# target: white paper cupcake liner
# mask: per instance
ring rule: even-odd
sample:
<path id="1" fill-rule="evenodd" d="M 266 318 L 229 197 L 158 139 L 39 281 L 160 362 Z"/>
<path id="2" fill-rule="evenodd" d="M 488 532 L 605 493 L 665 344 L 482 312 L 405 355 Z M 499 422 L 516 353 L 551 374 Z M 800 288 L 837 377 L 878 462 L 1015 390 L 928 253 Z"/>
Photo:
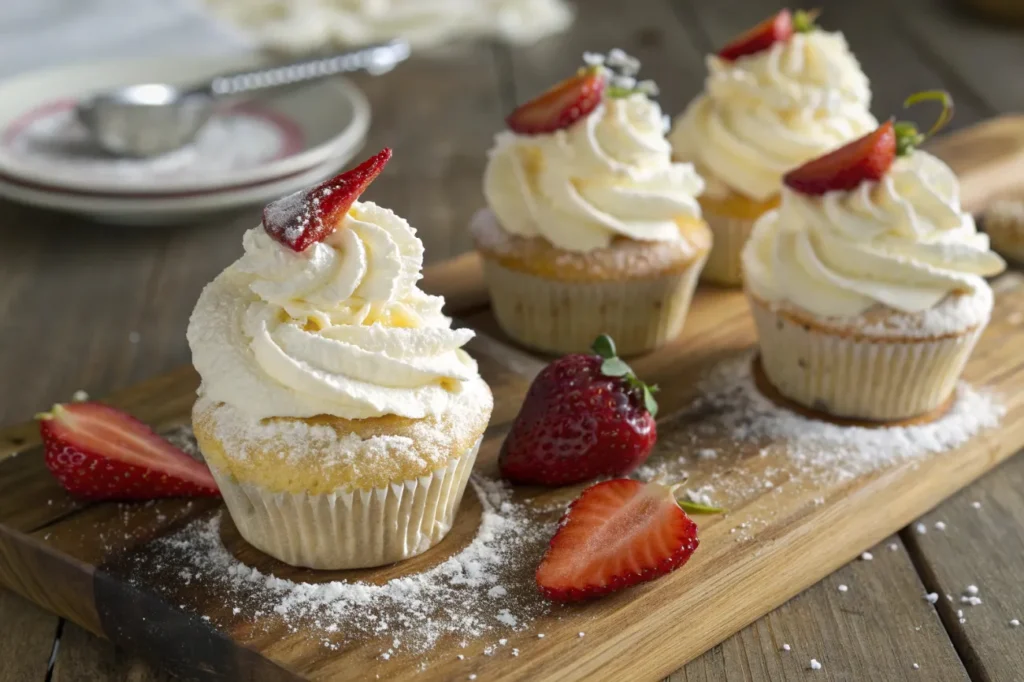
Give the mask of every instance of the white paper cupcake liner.
<path id="1" fill-rule="evenodd" d="M 742 285 L 742 270 L 741 255 L 744 247 L 753 229 L 756 219 L 731 218 L 705 211 L 703 216 L 712 232 L 713 238 L 713 245 L 700 280 L 722 286 L 736 287 Z"/>
<path id="2" fill-rule="evenodd" d="M 379 488 L 322 494 L 272 492 L 255 485 L 240 482 L 227 473 L 211 467 L 231 517 L 243 538 L 259 550 L 290 565 L 329 570 L 364 568 L 390 564 L 420 554 L 440 542 L 450 530 L 468 481 L 482 439 L 478 439 L 471 450 L 428 475 Z"/>
<path id="3" fill-rule="evenodd" d="M 784 396 L 804 406 L 836 416 L 876 421 L 907 419 L 928 413 L 941 407 L 952 394 L 968 358 L 983 330 L 984 324 L 966 330 L 961 334 L 930 338 L 872 338 L 850 334 L 842 335 L 795 322 L 748 296 L 759 335 L 762 367 L 768 380 Z"/>
<path id="4" fill-rule="evenodd" d="M 700 258 L 680 272 L 651 278 L 601 282 L 564 282 L 515 271 L 484 257 L 484 273 L 490 292 L 492 308 L 499 324 L 510 337 L 525 345 L 548 353 L 561 354 L 586 351 L 601 333 L 613 337 L 620 355 L 635 355 L 655 348 L 674 338 L 681 332 L 705 258 Z"/>

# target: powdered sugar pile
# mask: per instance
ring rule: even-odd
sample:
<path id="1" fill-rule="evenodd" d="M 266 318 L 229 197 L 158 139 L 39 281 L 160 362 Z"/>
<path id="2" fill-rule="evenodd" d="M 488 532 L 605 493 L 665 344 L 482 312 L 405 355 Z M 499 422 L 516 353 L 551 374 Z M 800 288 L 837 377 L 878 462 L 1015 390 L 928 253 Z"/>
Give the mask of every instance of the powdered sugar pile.
<path id="1" fill-rule="evenodd" d="M 217 588 L 236 612 L 245 614 L 250 622 L 262 615 L 276 614 L 291 632 L 302 630 L 318 638 L 325 647 L 339 650 L 354 638 L 386 636 L 390 644 L 379 655 L 388 659 L 400 650 L 426 652 L 443 636 L 476 637 L 498 630 L 519 631 L 548 608 L 532 585 L 532 575 L 555 524 L 550 515 L 541 516 L 511 499 L 510 489 L 502 483 L 478 477 L 471 481 L 484 509 L 478 533 L 467 547 L 437 566 L 418 574 L 396 578 L 380 585 L 363 582 L 300 583 L 264 573 L 239 561 L 223 546 L 220 535 L 221 515 L 194 522 L 174 535 L 156 541 L 156 562 L 151 556 L 136 578 L 155 571 L 177 575 L 179 583 L 203 581 Z M 162 581 L 153 581 L 156 588 L 163 590 Z"/>
<path id="2" fill-rule="evenodd" d="M 843 426 L 807 418 L 777 405 L 760 393 L 751 374 L 752 351 L 724 361 L 711 370 L 701 382 L 699 396 L 688 408 L 673 417 L 674 427 L 663 422 L 659 427 L 662 434 L 651 458 L 634 475 L 643 480 L 663 477 L 676 482 L 694 477 L 685 495 L 694 503 L 728 507 L 769 490 L 780 495 L 789 481 L 803 481 L 816 486 L 830 486 L 901 463 L 959 447 L 980 432 L 996 426 L 1005 410 L 995 397 L 961 384 L 950 412 L 934 422 L 906 427 L 874 428 Z M 796 467 L 764 466 L 766 455 L 782 452 Z M 714 448 L 716 459 L 701 455 Z"/>

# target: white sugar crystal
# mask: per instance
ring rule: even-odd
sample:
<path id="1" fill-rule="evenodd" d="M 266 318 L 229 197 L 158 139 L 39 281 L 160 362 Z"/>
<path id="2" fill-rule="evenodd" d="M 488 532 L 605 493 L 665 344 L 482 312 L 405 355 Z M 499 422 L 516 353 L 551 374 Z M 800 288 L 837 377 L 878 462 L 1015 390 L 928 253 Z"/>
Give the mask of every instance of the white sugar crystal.
<path id="1" fill-rule="evenodd" d="M 642 80 L 636 84 L 635 89 L 639 92 L 649 97 L 657 97 L 660 93 L 659 87 L 657 85 L 653 80 Z"/>
<path id="2" fill-rule="evenodd" d="M 810 670 L 819 670 L 822 668 L 822 664 L 816 659 L 812 658 L 810 661 Z"/>
<path id="3" fill-rule="evenodd" d="M 919 664 L 915 662 L 915 663 L 912 664 L 912 668 L 915 670 L 917 670 L 920 668 Z"/>
<path id="4" fill-rule="evenodd" d="M 583 52 L 583 62 L 589 66 L 600 66 L 604 64 L 606 60 L 605 56 L 599 53 L 589 52 Z"/>
<path id="5" fill-rule="evenodd" d="M 83 402 L 89 400 L 89 396 L 87 392 L 83 390 L 79 389 L 74 392 L 71 399 L 75 402 Z"/>
<path id="6" fill-rule="evenodd" d="M 545 634 L 543 633 L 538 633 L 537 636 L 538 639 L 543 639 L 545 636 Z"/>
<path id="7" fill-rule="evenodd" d="M 847 592 L 849 588 L 846 584 L 841 584 L 838 586 L 838 590 L 843 593 Z"/>
<path id="8" fill-rule="evenodd" d="M 975 509 L 981 509 L 982 505 L 980 501 L 972 501 L 971 506 Z"/>
<path id="9" fill-rule="evenodd" d="M 983 603 L 981 598 L 974 596 L 964 596 L 959 600 L 963 603 L 968 604 L 971 606 L 977 606 Z"/>
<path id="10" fill-rule="evenodd" d="M 783 643 L 782 648 L 783 650 L 787 652 L 791 651 L 791 645 L 787 643 Z"/>
<path id="11" fill-rule="evenodd" d="M 973 596 L 979 594 L 979 589 L 976 584 L 971 584 L 966 587 L 965 592 L 969 595 Z"/>
<path id="12" fill-rule="evenodd" d="M 866 551 L 861 554 L 861 559 L 865 561 L 872 561 L 874 557 L 872 553 L 867 551 Z"/>
<path id="13" fill-rule="evenodd" d="M 1022 624 L 1020 620 L 1015 618 L 1009 621 L 1009 625 L 1012 627 L 1018 627 Z"/>
<path id="14" fill-rule="evenodd" d="M 898 551 L 899 547 L 898 543 L 893 542 L 895 543 L 891 543 L 887 546 L 890 551 Z"/>
<path id="15" fill-rule="evenodd" d="M 915 527 L 916 532 L 920 535 L 923 535 L 927 533 L 927 528 L 924 523 L 918 523 Z"/>
<path id="16" fill-rule="evenodd" d="M 937 603 L 939 599 L 939 595 L 935 592 L 931 592 L 926 595 L 926 599 L 929 603 L 933 605 Z"/>
<path id="17" fill-rule="evenodd" d="M 941 521 L 937 521 L 934 525 L 935 529 L 941 531 L 945 531 L 947 526 L 946 526 L 945 522 Z"/>
<path id="18" fill-rule="evenodd" d="M 698 458 L 707 460 L 712 459 L 716 459 L 718 455 L 717 450 L 710 448 L 703 448 L 697 451 Z"/>

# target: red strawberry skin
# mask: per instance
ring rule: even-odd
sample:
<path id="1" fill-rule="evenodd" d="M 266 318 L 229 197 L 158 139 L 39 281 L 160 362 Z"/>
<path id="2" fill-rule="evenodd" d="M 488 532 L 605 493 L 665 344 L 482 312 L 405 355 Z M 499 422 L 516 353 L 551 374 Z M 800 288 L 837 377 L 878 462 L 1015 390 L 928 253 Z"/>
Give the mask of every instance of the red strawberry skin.
<path id="1" fill-rule="evenodd" d="M 77 498 L 90 501 L 109 500 L 129 501 L 182 496 L 215 497 L 220 495 L 215 481 L 208 468 L 160 437 L 145 424 L 114 408 L 96 402 L 84 402 L 55 406 L 51 412 L 40 416 L 40 429 L 45 451 L 45 464 L 64 489 Z"/>
<path id="2" fill-rule="evenodd" d="M 657 439 L 656 421 L 645 408 L 642 400 L 621 377 L 609 377 L 601 373 L 602 358 L 596 355 L 575 354 L 566 356 L 548 365 L 533 382 L 500 453 L 499 464 L 502 475 L 511 482 L 555 486 L 580 482 L 599 476 L 619 476 L 629 473 L 647 459 Z"/>
<path id="3" fill-rule="evenodd" d="M 596 598 L 665 575 L 686 563 L 699 545 L 696 525 L 677 504 L 671 488 L 655 483 L 648 483 L 627 479 L 614 479 L 591 486 L 569 507 L 536 573 L 536 581 L 543 596 L 555 601 L 568 602 Z"/>
<path id="4" fill-rule="evenodd" d="M 329 236 L 341 222 L 352 205 L 382 171 L 392 156 L 391 149 L 385 148 L 355 168 L 340 174 L 311 189 L 297 192 L 269 204 L 263 209 L 263 225 L 266 232 L 275 240 L 294 251 L 301 252 L 313 244 L 321 242 Z"/>
<path id="5" fill-rule="evenodd" d="M 883 178 L 895 160 L 897 149 L 897 140 L 892 121 L 886 121 L 874 131 L 823 156 L 810 161 L 786 174 L 783 178 L 784 184 L 794 190 L 806 195 L 822 195 L 830 191 L 851 191 L 866 181 L 877 181 Z"/>
<path id="6" fill-rule="evenodd" d="M 768 49 L 775 43 L 789 40 L 794 32 L 792 13 L 788 9 L 784 9 L 778 13 L 755 26 L 723 47 L 718 53 L 719 58 L 728 61 L 734 61 L 741 57 L 761 52 Z"/>
<path id="7" fill-rule="evenodd" d="M 538 97 L 520 106 L 506 118 L 506 123 L 510 130 L 523 135 L 535 135 L 548 133 L 567 128 L 593 111 L 602 101 L 607 81 L 605 74 L 601 69 L 596 67 L 583 70 L 578 74 L 556 85 Z"/>

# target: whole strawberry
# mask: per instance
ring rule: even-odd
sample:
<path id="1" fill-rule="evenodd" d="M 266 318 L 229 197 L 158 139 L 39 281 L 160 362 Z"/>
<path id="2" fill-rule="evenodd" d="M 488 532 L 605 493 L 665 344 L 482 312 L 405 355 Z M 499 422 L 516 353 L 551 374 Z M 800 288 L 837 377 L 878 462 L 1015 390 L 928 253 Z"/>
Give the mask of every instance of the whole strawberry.
<path id="1" fill-rule="evenodd" d="M 511 482 L 555 486 L 580 482 L 599 476 L 619 476 L 627 474 L 647 459 L 657 438 L 655 419 L 658 405 L 652 396 L 657 387 L 650 387 L 639 380 L 629 366 L 617 356 L 613 340 L 603 335 L 592 344 L 593 353 L 567 355 L 551 363 L 534 380 L 500 453 L 499 464 L 502 475 Z"/>

